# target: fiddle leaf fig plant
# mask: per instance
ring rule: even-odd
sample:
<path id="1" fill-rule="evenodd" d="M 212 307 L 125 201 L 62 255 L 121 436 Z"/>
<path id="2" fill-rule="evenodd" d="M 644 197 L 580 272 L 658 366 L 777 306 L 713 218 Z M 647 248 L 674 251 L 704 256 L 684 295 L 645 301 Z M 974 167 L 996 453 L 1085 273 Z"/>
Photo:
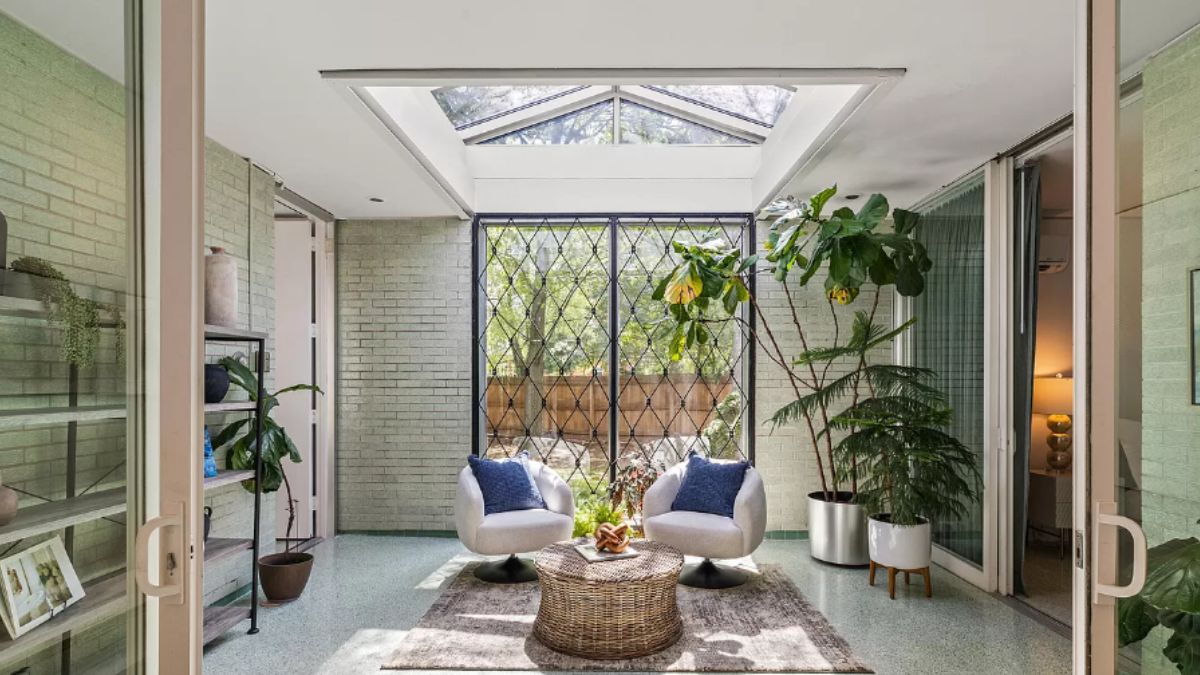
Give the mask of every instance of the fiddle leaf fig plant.
<path id="1" fill-rule="evenodd" d="M 795 398 L 775 412 L 770 421 L 774 427 L 801 422 L 812 444 L 823 498 L 827 501 L 845 501 L 847 486 L 851 494 L 858 491 L 859 471 L 854 459 L 844 472 L 836 469 L 833 431 L 858 428 L 852 417 L 839 418 L 833 407 L 848 397 L 852 409 L 867 395 L 900 379 L 911 384 L 918 374 L 898 366 L 872 366 L 868 360 L 873 348 L 881 347 L 908 328 L 911 323 L 892 331 L 876 332 L 873 327 L 882 291 L 892 286 L 902 296 L 918 296 L 924 289 L 926 275 L 933 263 L 916 237 L 919 215 L 902 209 L 891 209 L 884 195 L 872 194 L 857 212 L 845 207 L 825 212 L 837 189 L 834 185 L 802 202 L 790 197 L 772 202 L 758 217 L 772 221 L 762 252 L 749 254 L 718 239 L 699 243 L 676 241 L 671 244 L 680 261 L 656 286 L 653 297 L 664 302 L 674 329 L 669 355 L 678 361 L 686 350 L 711 341 L 711 323 L 736 321 L 782 372 Z M 751 288 L 752 275 L 767 272 L 779 283 L 792 331 L 801 347 L 800 353 L 786 353 L 776 336 L 775 330 Z M 832 344 L 811 344 L 810 313 L 799 308 L 794 293 L 822 274 L 824 295 L 834 329 Z M 841 342 L 838 306 L 854 303 L 865 288 L 871 289 L 870 307 L 857 321 L 848 342 Z M 756 326 L 745 320 L 738 309 L 745 303 L 757 318 Z M 848 362 L 848 368 L 833 368 L 837 362 Z"/>
<path id="2" fill-rule="evenodd" d="M 255 451 L 257 443 L 255 428 L 255 416 L 261 413 L 262 425 L 262 493 L 276 492 L 282 485 L 286 491 L 289 516 L 286 533 L 289 538 L 295 519 L 295 501 L 282 463 L 285 458 L 294 463 L 300 463 L 302 458 L 286 430 L 271 418 L 271 413 L 279 404 L 278 397 L 285 393 L 299 391 L 323 392 L 316 385 L 296 384 L 271 393 L 264 391 L 258 413 L 235 421 L 224 427 L 212 440 L 213 447 L 219 449 L 228 445 L 227 466 L 235 470 L 252 470 L 255 466 Z M 237 358 L 225 356 L 219 363 L 228 371 L 230 382 L 247 393 L 251 401 L 259 401 L 259 384 L 255 372 Z M 254 480 L 242 481 L 243 487 L 250 492 L 254 492 Z"/>
<path id="3" fill-rule="evenodd" d="M 1119 644 L 1123 646 L 1142 641 L 1155 628 L 1160 625 L 1172 632 L 1163 649 L 1163 654 L 1183 673 L 1200 673 L 1200 539 L 1189 537 L 1185 539 L 1174 539 L 1149 549 L 1147 559 L 1147 574 L 1142 590 L 1136 596 L 1121 599 L 1118 604 Z"/>

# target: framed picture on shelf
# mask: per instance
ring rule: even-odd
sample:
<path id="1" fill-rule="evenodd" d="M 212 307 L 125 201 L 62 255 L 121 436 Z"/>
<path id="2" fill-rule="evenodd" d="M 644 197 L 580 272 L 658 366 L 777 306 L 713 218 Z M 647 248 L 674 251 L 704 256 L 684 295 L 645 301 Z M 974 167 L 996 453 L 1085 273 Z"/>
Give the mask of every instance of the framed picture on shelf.
<path id="1" fill-rule="evenodd" d="M 55 537 L 0 561 L 0 582 L 4 603 L 4 624 L 10 635 L 15 639 L 49 620 L 85 596 L 84 590 L 67 555 L 61 539 Z"/>

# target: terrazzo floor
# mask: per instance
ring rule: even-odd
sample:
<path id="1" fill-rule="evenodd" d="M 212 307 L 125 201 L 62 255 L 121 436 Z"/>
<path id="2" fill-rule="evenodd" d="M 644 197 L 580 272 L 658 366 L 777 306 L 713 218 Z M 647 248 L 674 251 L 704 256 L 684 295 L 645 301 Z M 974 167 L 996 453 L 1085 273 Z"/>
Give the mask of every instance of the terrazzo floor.
<path id="1" fill-rule="evenodd" d="M 360 675 L 375 672 L 437 597 L 444 582 L 473 557 L 455 539 L 357 535 L 343 535 L 311 549 L 316 559 L 312 578 L 303 598 L 289 605 L 262 609 L 258 636 L 245 635 L 248 623 L 235 628 L 216 640 L 205 650 L 204 671 L 216 675 Z M 827 616 L 860 658 L 881 675 L 1070 673 L 1070 643 L 1031 618 L 937 567 L 933 573 L 934 598 L 924 599 L 919 582 L 908 588 L 899 585 L 895 601 L 887 597 L 886 582 L 868 588 L 866 570 L 837 568 L 811 561 L 805 540 L 766 541 L 754 556 L 755 562 L 780 564 L 811 602 Z"/>

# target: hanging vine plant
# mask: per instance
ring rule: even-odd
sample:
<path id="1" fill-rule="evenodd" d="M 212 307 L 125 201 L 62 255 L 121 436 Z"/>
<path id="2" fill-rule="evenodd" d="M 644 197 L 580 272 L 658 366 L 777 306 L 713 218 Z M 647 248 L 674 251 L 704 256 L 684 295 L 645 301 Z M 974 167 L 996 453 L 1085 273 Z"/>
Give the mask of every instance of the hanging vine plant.
<path id="1" fill-rule="evenodd" d="M 111 315 L 117 325 L 117 358 L 123 358 L 123 319 L 118 308 L 78 296 L 64 275 L 48 261 L 34 257 L 22 257 L 11 262 L 11 270 L 29 275 L 36 294 L 46 307 L 50 323 L 62 329 L 62 353 L 64 360 L 82 369 L 94 365 L 99 342 L 101 314 Z"/>

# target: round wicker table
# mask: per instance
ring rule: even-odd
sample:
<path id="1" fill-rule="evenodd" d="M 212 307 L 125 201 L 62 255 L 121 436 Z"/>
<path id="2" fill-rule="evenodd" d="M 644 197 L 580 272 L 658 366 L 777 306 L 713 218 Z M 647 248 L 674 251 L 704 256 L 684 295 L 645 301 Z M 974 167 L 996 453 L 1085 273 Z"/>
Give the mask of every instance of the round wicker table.
<path id="1" fill-rule="evenodd" d="M 588 563 L 573 547 L 586 539 L 552 545 L 540 551 L 535 560 L 541 587 L 541 601 L 533 629 L 534 636 L 546 646 L 560 652 L 591 659 L 619 659 L 643 656 L 657 652 L 675 643 L 683 632 L 676 599 L 676 585 L 683 562 L 683 554 L 666 544 L 639 540 L 630 545 L 640 553 L 637 557 Z"/>

